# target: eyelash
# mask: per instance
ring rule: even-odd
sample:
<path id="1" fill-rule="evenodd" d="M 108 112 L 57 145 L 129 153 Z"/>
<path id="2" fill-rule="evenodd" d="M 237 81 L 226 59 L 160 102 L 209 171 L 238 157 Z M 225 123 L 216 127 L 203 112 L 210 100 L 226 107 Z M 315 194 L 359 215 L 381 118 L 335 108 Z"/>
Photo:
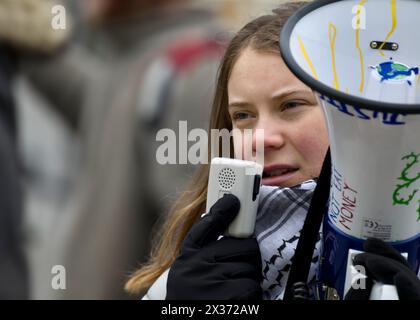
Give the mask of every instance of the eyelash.
<path id="1" fill-rule="evenodd" d="M 302 101 L 289 101 L 289 102 L 282 104 L 281 109 L 283 111 L 288 109 L 292 109 L 296 108 L 300 106 L 306 105 L 308 104 Z M 292 104 L 296 106 L 291 107 L 287 107 L 285 106 L 290 105 Z"/>
<path id="2" fill-rule="evenodd" d="M 232 114 L 232 121 L 245 121 L 251 119 L 253 116 L 249 112 L 239 111 Z"/>
<path id="3" fill-rule="evenodd" d="M 252 116 L 248 113 L 244 112 L 237 112 L 232 115 L 232 120 L 237 121 L 246 120 L 250 118 L 248 117 Z M 246 118 L 239 118 L 239 116 L 240 116 L 242 115 L 249 116 Z"/>

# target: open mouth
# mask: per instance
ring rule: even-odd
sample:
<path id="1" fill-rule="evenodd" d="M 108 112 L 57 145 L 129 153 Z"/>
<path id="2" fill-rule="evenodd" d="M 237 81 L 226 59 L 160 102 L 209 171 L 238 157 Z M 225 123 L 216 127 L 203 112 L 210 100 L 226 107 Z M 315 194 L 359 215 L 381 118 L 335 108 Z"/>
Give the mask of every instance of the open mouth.
<path id="1" fill-rule="evenodd" d="M 268 185 L 282 187 L 288 186 L 293 179 L 295 175 L 299 170 L 299 168 L 287 167 L 284 166 L 282 167 L 277 166 L 277 168 L 273 166 L 267 166 L 263 172 L 262 181 L 262 185 Z"/>
<path id="2" fill-rule="evenodd" d="M 268 178 L 278 176 L 280 176 L 297 171 L 299 169 L 293 168 L 289 168 L 285 169 L 277 169 L 269 171 L 264 171 L 263 174 L 263 178 Z"/>

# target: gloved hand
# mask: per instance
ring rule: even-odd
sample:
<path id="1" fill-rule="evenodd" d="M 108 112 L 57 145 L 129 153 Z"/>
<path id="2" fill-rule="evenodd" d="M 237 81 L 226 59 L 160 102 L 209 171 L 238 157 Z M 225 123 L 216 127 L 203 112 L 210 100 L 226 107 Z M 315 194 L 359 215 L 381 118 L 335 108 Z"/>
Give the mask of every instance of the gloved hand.
<path id="1" fill-rule="evenodd" d="M 365 289 L 357 289 L 351 288 L 344 299 L 348 300 L 368 300 L 370 295 L 373 284 L 373 280 L 386 284 L 394 285 L 396 287 L 398 294 L 400 300 L 420 300 L 420 280 L 412 270 L 405 258 L 395 249 L 381 240 L 370 238 L 364 244 L 364 248 L 365 252 L 355 256 L 353 264 L 356 266 L 359 265 L 365 268 L 367 279 Z"/>
<path id="2" fill-rule="evenodd" d="M 240 206 L 238 198 L 232 195 L 226 195 L 214 204 L 209 213 L 194 225 L 184 240 L 179 256 L 169 270 L 166 300 L 182 299 L 187 300 L 203 300 L 207 299 L 224 300 L 250 300 L 261 299 L 262 295 L 260 284 L 262 271 L 259 247 L 255 238 L 242 238 L 224 237 L 218 240 L 219 236 L 223 234 L 238 213 Z"/>

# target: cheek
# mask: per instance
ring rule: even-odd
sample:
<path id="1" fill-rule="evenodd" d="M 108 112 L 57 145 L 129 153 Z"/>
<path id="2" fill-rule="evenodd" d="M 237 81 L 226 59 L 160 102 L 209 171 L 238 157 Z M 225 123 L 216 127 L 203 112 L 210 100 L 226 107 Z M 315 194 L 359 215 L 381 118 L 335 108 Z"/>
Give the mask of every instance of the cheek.
<path id="1" fill-rule="evenodd" d="M 319 174 L 329 144 L 327 130 L 324 124 L 324 118 L 318 118 L 319 122 L 311 121 L 310 128 L 314 128 L 311 130 L 301 130 L 296 138 L 296 147 L 302 158 L 306 167 L 310 170 L 312 174 L 317 175 Z"/>
<path id="2" fill-rule="evenodd" d="M 249 160 L 252 161 L 254 156 L 253 149 L 253 134 L 252 130 L 243 130 L 235 129 L 232 131 L 234 150 L 236 160 L 237 159 Z"/>
<path id="3" fill-rule="evenodd" d="M 234 136 L 233 138 L 233 142 L 234 156 L 237 159 L 241 159 L 242 157 L 243 149 L 241 144 L 239 140 Z"/>
<path id="4" fill-rule="evenodd" d="M 307 161 L 313 162 L 314 160 L 318 162 L 322 157 L 322 161 L 328 146 L 328 141 L 322 137 L 318 137 L 315 135 L 311 136 L 307 135 L 300 138 L 300 142 L 298 146 L 300 152 L 304 159 Z"/>

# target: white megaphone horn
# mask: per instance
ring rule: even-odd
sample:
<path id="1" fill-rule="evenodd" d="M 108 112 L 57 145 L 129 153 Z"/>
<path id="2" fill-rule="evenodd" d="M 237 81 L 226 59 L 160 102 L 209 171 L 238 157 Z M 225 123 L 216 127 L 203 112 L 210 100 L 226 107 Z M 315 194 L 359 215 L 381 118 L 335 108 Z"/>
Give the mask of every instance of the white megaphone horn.
<path id="1" fill-rule="evenodd" d="M 370 237 L 382 239 L 402 253 L 413 267 L 413 271 L 418 273 L 420 260 L 420 35 L 420 0 L 328 0 L 311 2 L 288 20 L 280 34 L 280 49 L 286 64 L 297 77 L 314 90 L 324 111 L 329 133 L 331 156 L 331 185 L 328 206 L 323 225 L 323 251 L 320 266 L 320 280 L 335 293 L 335 297 L 343 298 L 352 284 L 351 257 L 362 249 L 363 242 Z"/>

